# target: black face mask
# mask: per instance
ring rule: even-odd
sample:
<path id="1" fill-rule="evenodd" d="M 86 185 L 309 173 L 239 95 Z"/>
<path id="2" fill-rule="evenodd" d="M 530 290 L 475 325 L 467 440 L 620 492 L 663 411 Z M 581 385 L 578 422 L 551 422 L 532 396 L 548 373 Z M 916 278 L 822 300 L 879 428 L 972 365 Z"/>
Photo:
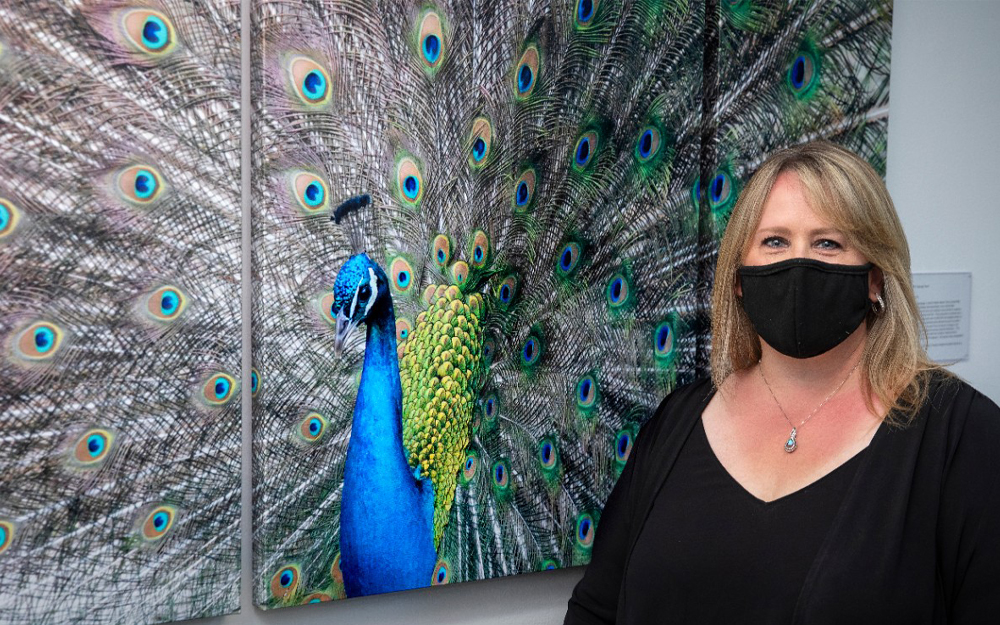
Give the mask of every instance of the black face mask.
<path id="1" fill-rule="evenodd" d="M 869 272 L 874 266 L 870 263 L 860 266 L 831 264 L 812 259 L 797 258 L 761 266 L 743 266 L 738 269 L 743 293 L 742 305 L 759 336 L 769 345 L 781 353 L 796 358 L 809 358 L 826 352 L 838 345 L 857 329 L 864 320 L 870 306 L 868 279 Z"/>

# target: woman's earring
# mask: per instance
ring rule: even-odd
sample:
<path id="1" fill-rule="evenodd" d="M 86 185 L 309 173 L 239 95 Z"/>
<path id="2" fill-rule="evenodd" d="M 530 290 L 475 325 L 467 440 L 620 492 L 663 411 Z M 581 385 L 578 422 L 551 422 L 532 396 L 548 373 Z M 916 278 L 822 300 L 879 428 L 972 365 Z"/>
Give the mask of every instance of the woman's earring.
<path id="1" fill-rule="evenodd" d="M 886 308 L 886 304 L 880 292 L 876 296 L 876 301 L 872 303 L 872 308 L 876 315 L 880 315 L 885 312 Z"/>

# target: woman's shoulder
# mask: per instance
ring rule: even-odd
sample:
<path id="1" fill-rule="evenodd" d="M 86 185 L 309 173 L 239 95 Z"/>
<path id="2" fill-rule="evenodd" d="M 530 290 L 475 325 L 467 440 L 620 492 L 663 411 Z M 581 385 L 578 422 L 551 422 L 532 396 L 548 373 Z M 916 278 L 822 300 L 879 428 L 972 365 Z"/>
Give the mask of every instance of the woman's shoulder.
<path id="1" fill-rule="evenodd" d="M 928 385 L 927 412 L 930 420 L 944 421 L 941 425 L 946 426 L 949 433 L 957 438 L 968 438 L 971 433 L 972 438 L 1000 444 L 1000 407 L 992 400 L 956 375 L 942 371 L 932 372 Z"/>

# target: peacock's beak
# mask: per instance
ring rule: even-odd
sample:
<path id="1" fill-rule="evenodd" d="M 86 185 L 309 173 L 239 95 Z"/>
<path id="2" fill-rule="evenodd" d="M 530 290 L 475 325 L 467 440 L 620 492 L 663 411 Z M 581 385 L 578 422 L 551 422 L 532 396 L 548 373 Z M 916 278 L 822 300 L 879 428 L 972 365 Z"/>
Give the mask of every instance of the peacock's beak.
<path id="1" fill-rule="evenodd" d="M 353 321 L 346 316 L 342 310 L 336 315 L 336 324 L 334 346 L 334 352 L 337 357 L 341 356 L 345 342 L 358 324 L 359 322 Z"/>

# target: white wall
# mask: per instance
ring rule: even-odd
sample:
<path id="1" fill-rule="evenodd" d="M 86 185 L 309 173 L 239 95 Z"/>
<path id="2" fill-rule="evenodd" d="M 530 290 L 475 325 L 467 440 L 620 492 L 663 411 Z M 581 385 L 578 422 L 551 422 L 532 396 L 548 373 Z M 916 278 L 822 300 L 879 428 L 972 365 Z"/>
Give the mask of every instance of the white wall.
<path id="1" fill-rule="evenodd" d="M 1000 309 L 1000 202 L 994 186 L 1000 179 L 1000 53 L 1000 2 L 992 1 L 896 1 L 894 16 L 890 100 L 887 183 L 910 243 L 913 271 L 972 271 L 972 300 L 970 360 L 955 365 L 951 369 L 995 401 L 1000 402 L 1000 329 L 997 324 L 997 313 Z"/>
<path id="2" fill-rule="evenodd" d="M 1000 305 L 1000 196 L 993 184 L 1000 180 L 1000 41 L 1000 1 L 896 0 L 894 11 L 888 175 L 888 184 L 910 241 L 914 271 L 973 271 L 973 282 L 970 361 L 955 365 L 955 371 L 996 401 L 1000 401 L 1000 332 L 994 320 Z M 267 612 L 254 608 L 251 599 L 250 447 L 245 445 L 243 491 L 243 575 L 242 614 L 196 621 L 197 625 L 314 625 L 322 623 L 377 625 L 522 624 L 560 624 L 568 598 L 580 574 L 579 568 Z M 249 280 L 249 230 L 244 226 L 244 280 Z M 243 440 L 250 440 L 249 402 L 244 401 Z M 249 143 L 249 102 L 244 92 L 244 143 Z M 244 198 L 249 198 L 249 161 L 246 153 L 243 164 Z M 248 37 L 244 37 L 244 68 L 249 67 Z M 244 344 L 249 345 L 249 316 L 244 320 Z M 249 292 L 244 290 L 244 310 L 249 310 Z M 248 13 L 244 11 L 244 33 L 249 32 Z M 244 201 L 245 222 L 249 223 L 249 203 Z M 249 371 L 249 353 L 244 355 L 244 371 Z M 244 69 L 244 89 L 250 80 Z"/>

